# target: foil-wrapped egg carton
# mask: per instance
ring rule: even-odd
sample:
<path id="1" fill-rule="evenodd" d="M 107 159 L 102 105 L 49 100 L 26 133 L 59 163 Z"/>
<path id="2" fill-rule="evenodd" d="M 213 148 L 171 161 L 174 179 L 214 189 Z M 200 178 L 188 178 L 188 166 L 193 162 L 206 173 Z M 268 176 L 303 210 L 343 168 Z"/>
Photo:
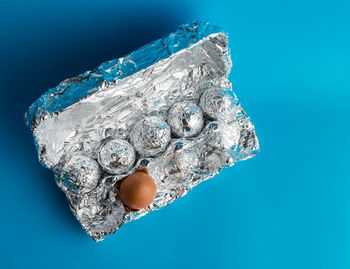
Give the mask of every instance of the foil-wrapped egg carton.
<path id="1" fill-rule="evenodd" d="M 167 205 L 182 196 L 199 183 L 212 177 L 225 167 L 232 166 L 235 162 L 253 157 L 260 150 L 254 127 L 232 90 L 232 86 L 228 79 L 231 68 L 227 34 L 219 28 L 208 23 L 193 23 L 181 26 L 177 31 L 146 45 L 124 57 L 106 62 L 95 69 L 64 81 L 56 87 L 49 90 L 31 105 L 25 115 L 26 124 L 32 130 L 40 161 L 46 167 L 54 172 L 57 184 L 65 193 L 72 211 L 88 234 L 96 241 L 102 240 L 106 235 L 114 233 L 122 224 L 136 219 L 154 210 Z M 130 211 L 120 200 L 116 183 L 141 167 L 146 167 L 157 186 L 156 198 L 151 205 L 138 211 Z"/>

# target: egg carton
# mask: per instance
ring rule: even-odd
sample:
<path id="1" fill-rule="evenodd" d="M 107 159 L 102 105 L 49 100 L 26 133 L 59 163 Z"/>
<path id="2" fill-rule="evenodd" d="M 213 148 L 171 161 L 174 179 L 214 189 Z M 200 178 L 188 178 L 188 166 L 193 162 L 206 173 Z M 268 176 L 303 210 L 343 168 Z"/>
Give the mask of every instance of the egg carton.
<path id="1" fill-rule="evenodd" d="M 85 230 L 94 240 L 99 241 L 113 233 L 125 223 L 139 218 L 154 210 L 165 206 L 184 195 L 199 183 L 212 177 L 226 167 L 234 165 L 238 161 L 253 157 L 260 149 L 254 127 L 232 90 L 232 86 L 228 79 L 231 68 L 231 61 L 228 46 L 228 35 L 220 28 L 204 22 L 181 25 L 178 30 L 142 47 L 126 56 L 103 63 L 95 69 L 65 80 L 56 87 L 49 90 L 31 105 L 25 115 L 26 124 L 32 131 L 40 162 L 53 171 L 58 185 L 65 193 L 72 211 Z M 141 168 L 146 168 L 156 184 L 157 192 L 154 201 L 148 206 L 139 210 L 131 210 L 121 201 L 117 186 L 120 181 Z M 112 161 L 118 151 L 118 162 Z"/>

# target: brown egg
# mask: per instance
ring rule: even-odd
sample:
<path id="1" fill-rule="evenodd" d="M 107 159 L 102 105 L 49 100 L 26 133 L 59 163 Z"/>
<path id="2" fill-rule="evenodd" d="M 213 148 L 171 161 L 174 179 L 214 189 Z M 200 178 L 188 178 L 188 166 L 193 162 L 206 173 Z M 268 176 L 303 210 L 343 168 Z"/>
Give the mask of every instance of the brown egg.
<path id="1" fill-rule="evenodd" d="M 147 174 L 147 169 L 143 168 L 131 174 L 127 177 L 120 183 L 120 187 L 119 191 L 121 200 L 125 205 L 131 209 L 136 210 L 146 207 L 152 203 L 156 195 L 156 185 L 153 179 Z"/>

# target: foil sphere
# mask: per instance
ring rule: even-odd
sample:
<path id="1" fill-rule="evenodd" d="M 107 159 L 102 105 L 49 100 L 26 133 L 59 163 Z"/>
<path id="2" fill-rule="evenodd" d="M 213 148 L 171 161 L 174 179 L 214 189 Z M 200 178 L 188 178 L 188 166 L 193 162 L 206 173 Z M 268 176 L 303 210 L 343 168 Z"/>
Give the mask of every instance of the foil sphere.
<path id="1" fill-rule="evenodd" d="M 98 184 L 101 173 L 100 168 L 97 162 L 93 159 L 87 156 L 81 154 L 77 154 L 72 156 L 68 162 L 63 166 L 61 173 L 58 179 L 58 184 L 62 189 L 67 190 L 73 193 L 80 194 L 89 192 L 95 188 Z"/>
<path id="2" fill-rule="evenodd" d="M 179 102 L 175 104 L 169 111 L 168 116 L 168 123 L 170 126 L 172 131 L 176 136 L 181 137 L 191 137 L 196 135 L 200 132 L 202 128 L 204 123 L 203 118 L 203 114 L 201 110 L 197 105 L 192 102 L 188 101 L 182 101 L 184 102 Z"/>
<path id="3" fill-rule="evenodd" d="M 131 169 L 135 161 L 135 152 L 133 146 L 128 142 L 124 140 L 120 139 L 110 139 L 101 145 L 98 155 L 98 161 L 104 170 L 111 174 L 119 174 L 124 173 Z"/>
<path id="4" fill-rule="evenodd" d="M 169 143 L 171 137 L 171 133 L 169 125 L 162 119 L 156 116 L 149 116 L 137 122 L 131 132 L 130 136 L 131 142 L 140 155 L 147 157 L 155 156 L 164 151 Z"/>
<path id="5" fill-rule="evenodd" d="M 236 103 L 236 99 L 233 93 L 230 89 L 221 88 L 217 87 L 218 88 L 209 88 L 205 90 L 200 99 L 200 103 L 199 104 L 202 109 L 205 113 L 208 116 L 212 119 L 218 120 L 232 117 L 235 111 L 237 105 Z"/>

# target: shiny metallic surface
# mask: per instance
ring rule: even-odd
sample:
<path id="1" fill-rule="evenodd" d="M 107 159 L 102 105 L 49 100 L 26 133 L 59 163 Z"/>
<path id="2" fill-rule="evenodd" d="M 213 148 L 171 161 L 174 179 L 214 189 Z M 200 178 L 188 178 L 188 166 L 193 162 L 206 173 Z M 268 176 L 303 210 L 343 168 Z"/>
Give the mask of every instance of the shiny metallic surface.
<path id="1" fill-rule="evenodd" d="M 237 100 L 231 89 L 228 89 L 219 87 L 207 88 L 200 99 L 200 106 L 209 118 L 217 120 L 221 119 L 225 120 L 226 119 L 230 119 L 230 115 L 234 114 L 237 107 Z"/>
<path id="2" fill-rule="evenodd" d="M 191 137 L 198 134 L 201 130 L 203 126 L 204 122 L 203 118 L 203 114 L 200 108 L 194 103 L 190 101 L 183 101 L 181 102 L 175 103 L 173 107 L 169 110 L 168 117 L 168 122 L 170 126 L 173 133 L 178 137 Z"/>
<path id="3" fill-rule="evenodd" d="M 119 174 L 124 173 L 131 169 L 135 161 L 135 154 L 134 149 L 130 143 L 124 140 L 120 139 L 110 139 L 103 144 L 99 150 L 98 157 L 98 161 L 104 170 L 111 174 Z"/>
<path id="4" fill-rule="evenodd" d="M 72 211 L 76 217 L 81 223 L 83 227 L 94 240 L 99 241 L 105 236 L 113 233 L 122 225 L 126 212 L 123 205 L 120 201 L 115 199 L 116 194 L 115 194 L 113 186 L 101 184 L 92 191 L 84 195 L 78 195 L 68 194 L 67 196 L 70 202 L 70 206 Z"/>
<path id="5" fill-rule="evenodd" d="M 95 69 L 64 81 L 56 87 L 49 90 L 30 106 L 25 116 L 26 123 L 32 130 L 41 163 L 54 171 L 57 183 L 66 194 L 72 211 L 88 234 L 97 241 L 114 232 L 124 223 L 137 219 L 146 214 L 167 205 L 185 194 L 193 187 L 217 174 L 224 168 L 254 156 L 259 151 L 259 144 L 253 125 L 232 91 L 232 87 L 228 79 L 231 68 L 227 34 L 219 28 L 207 23 L 194 23 L 181 26 L 178 30 L 135 51 L 124 57 L 106 62 Z M 140 167 L 146 167 L 157 186 L 156 198 L 151 205 L 136 212 L 127 211 L 121 201 L 115 184 Z M 123 151 L 121 161 L 123 169 L 113 173 L 107 168 L 114 157 L 105 143 L 114 139 L 122 139 L 131 143 L 135 150 L 135 162 Z M 194 121 L 188 127 L 182 119 L 188 120 L 188 114 L 171 112 L 171 108 L 185 111 L 194 104 L 199 104 L 203 111 L 203 127 L 199 119 L 200 109 L 195 114 Z M 86 156 L 86 164 L 80 166 L 71 161 L 72 156 Z M 93 176 L 93 180 L 81 178 L 88 170 Z M 86 167 L 79 172 L 70 167 Z M 96 164 L 100 173 L 97 180 Z M 166 122 L 170 122 L 171 129 Z"/>
<path id="6" fill-rule="evenodd" d="M 99 179 L 101 175 L 100 167 L 95 160 L 87 156 L 80 154 L 76 154 L 69 159 L 64 165 L 61 172 L 57 182 L 58 184 L 63 190 L 79 194 L 86 193 L 94 189 L 98 184 Z"/>
<path id="7" fill-rule="evenodd" d="M 146 157 L 156 156 L 157 155 L 165 150 L 169 142 L 171 137 L 171 133 L 170 128 L 166 122 L 162 118 L 155 116 L 150 116 L 144 118 L 137 122 L 131 132 L 130 136 L 131 142 L 140 155 Z"/>

